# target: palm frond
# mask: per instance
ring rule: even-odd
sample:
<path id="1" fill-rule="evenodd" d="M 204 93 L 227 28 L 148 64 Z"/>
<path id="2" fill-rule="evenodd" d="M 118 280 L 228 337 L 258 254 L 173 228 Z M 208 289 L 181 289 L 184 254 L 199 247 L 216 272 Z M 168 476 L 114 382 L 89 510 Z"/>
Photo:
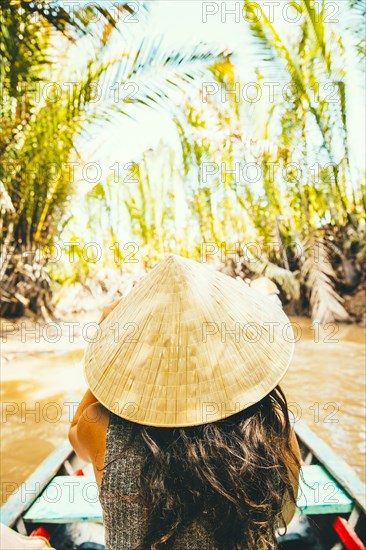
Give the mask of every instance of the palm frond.
<path id="1" fill-rule="evenodd" d="M 325 13 L 325 5 L 323 0 L 320 10 L 317 10 L 314 0 L 302 0 L 301 5 L 306 15 L 309 26 L 313 33 L 314 38 L 318 51 L 319 51 L 329 73 L 331 70 L 331 56 L 328 50 L 328 46 L 326 38 L 325 25 L 324 19 Z"/>
<path id="2" fill-rule="evenodd" d="M 130 97 L 125 98 L 121 97 L 124 110 L 127 103 L 147 105 L 151 107 L 161 106 L 168 108 L 174 105 L 173 92 L 179 97 L 180 90 L 188 87 L 199 86 L 201 79 L 209 64 L 223 56 L 225 52 L 218 48 L 213 48 L 202 43 L 198 44 L 192 48 L 168 49 L 164 44 L 162 38 L 158 36 L 148 40 L 144 39 L 129 55 L 122 54 L 100 66 L 94 75 L 93 82 L 98 81 L 105 90 L 106 79 L 124 86 L 129 85 L 134 87 Z M 114 109 L 119 111 L 119 105 L 115 104 Z"/>
<path id="3" fill-rule="evenodd" d="M 360 60 L 360 67 L 363 72 L 365 72 L 366 46 L 365 28 L 366 18 L 366 0 L 348 0 L 348 5 L 351 9 L 347 11 L 345 15 L 347 18 L 347 30 L 351 32 L 355 37 L 355 41 L 354 46 Z"/>
<path id="4" fill-rule="evenodd" d="M 13 0 L 12 1 L 14 8 L 20 7 L 27 14 L 36 14 L 51 25 L 54 29 L 63 34 L 70 39 L 75 39 L 79 33 L 83 35 L 94 31 L 90 22 L 100 18 L 99 24 L 106 26 L 108 25 L 114 28 L 118 28 L 119 16 L 124 11 L 129 14 L 134 14 L 133 3 L 121 2 L 118 4 L 107 3 L 100 0 L 80 7 L 76 5 L 70 6 L 71 10 L 64 7 L 61 2 L 52 0 Z M 112 13 L 118 11 L 118 13 Z"/>
<path id="5" fill-rule="evenodd" d="M 312 238 L 304 245 L 304 260 L 301 271 L 302 275 L 307 287 L 311 307 L 312 319 L 322 324 L 338 321 L 343 322 L 349 321 L 349 316 L 343 305 L 343 300 L 339 294 L 335 291 L 335 284 L 336 276 L 331 261 L 331 251 L 325 240 L 320 238 Z"/>
<path id="6" fill-rule="evenodd" d="M 265 276 L 277 283 L 284 291 L 287 294 L 296 300 L 299 299 L 300 293 L 300 285 L 297 274 L 279 266 L 265 259 L 260 258 L 252 254 L 248 248 L 244 246 L 246 259 L 244 262 L 247 268 L 256 274 Z"/>
<path id="7" fill-rule="evenodd" d="M 257 54 L 262 62 L 261 67 L 268 75 L 268 69 L 275 71 L 273 75 L 276 75 L 276 81 L 280 80 L 286 83 L 286 73 L 284 67 L 290 73 L 298 91 L 302 93 L 306 93 L 306 86 L 303 79 L 303 75 L 294 51 L 290 51 L 290 49 L 278 32 L 274 25 L 261 6 L 249 0 L 244 0 L 244 8 L 247 13 L 247 18 L 250 22 L 249 24 L 257 49 Z"/>

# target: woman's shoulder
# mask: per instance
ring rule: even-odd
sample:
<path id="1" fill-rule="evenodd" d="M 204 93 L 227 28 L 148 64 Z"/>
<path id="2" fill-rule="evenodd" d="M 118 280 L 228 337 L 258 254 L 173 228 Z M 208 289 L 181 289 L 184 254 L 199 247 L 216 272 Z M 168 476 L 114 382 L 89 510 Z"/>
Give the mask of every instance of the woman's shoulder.
<path id="1" fill-rule="evenodd" d="M 83 412 L 80 420 L 86 432 L 92 433 L 93 431 L 103 429 L 101 430 L 105 430 L 108 426 L 110 413 L 101 403 L 95 402 L 88 406 Z"/>
<path id="2" fill-rule="evenodd" d="M 105 442 L 109 421 L 109 411 L 102 405 L 98 401 L 88 406 L 83 412 L 78 422 L 77 433 L 79 444 L 83 447 L 91 462 L 95 463 L 95 457 L 103 453 L 105 449 Z"/>

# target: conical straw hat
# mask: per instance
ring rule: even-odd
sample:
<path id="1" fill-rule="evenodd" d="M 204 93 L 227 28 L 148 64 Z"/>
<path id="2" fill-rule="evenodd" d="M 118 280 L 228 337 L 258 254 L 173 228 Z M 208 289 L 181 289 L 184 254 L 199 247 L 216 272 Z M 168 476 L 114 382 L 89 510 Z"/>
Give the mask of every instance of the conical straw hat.
<path id="1" fill-rule="evenodd" d="M 293 353 L 293 332 L 288 319 L 280 307 L 245 284 L 197 262 L 171 254 L 143 277 L 125 298 L 102 323 L 94 341 L 88 345 L 85 356 L 85 373 L 89 387 L 98 400 L 113 413 L 136 423 L 161 427 L 180 427 L 202 424 L 222 419 L 242 410 L 259 401 L 277 385 L 287 369 Z"/>

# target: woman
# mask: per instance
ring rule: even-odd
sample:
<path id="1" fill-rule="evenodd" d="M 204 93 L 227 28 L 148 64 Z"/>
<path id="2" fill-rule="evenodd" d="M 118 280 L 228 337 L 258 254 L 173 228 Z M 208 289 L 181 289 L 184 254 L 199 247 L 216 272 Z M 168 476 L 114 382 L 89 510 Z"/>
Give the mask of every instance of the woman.
<path id="1" fill-rule="evenodd" d="M 70 440 L 78 454 L 84 459 L 93 463 L 103 509 L 107 550 L 188 549 L 204 550 L 265 549 L 276 547 L 275 530 L 288 523 L 294 514 L 299 475 L 299 450 L 289 422 L 286 399 L 278 385 L 290 362 L 293 350 L 292 335 L 288 320 L 280 308 L 242 283 L 195 262 L 175 256 L 169 256 L 140 281 L 123 301 L 114 305 L 102 319 L 99 334 L 87 350 L 85 358 L 85 374 L 90 388 L 80 404 L 70 430 Z"/>

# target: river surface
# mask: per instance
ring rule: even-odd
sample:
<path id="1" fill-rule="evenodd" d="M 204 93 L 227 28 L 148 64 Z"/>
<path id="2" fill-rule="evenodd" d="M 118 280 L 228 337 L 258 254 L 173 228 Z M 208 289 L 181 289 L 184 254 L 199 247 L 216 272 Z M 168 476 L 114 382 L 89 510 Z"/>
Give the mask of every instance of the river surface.
<path id="1" fill-rule="evenodd" d="M 86 388 L 81 363 L 83 352 L 82 338 L 76 338 L 74 342 L 63 341 L 43 347 L 36 343 L 30 344 L 7 342 L 2 347 L 1 382 L 2 415 L 1 474 L 2 503 L 49 453 L 64 440 L 75 407 Z M 364 428 L 365 400 L 365 332 L 363 328 L 351 325 L 342 325 L 336 328 L 330 327 L 325 331 L 314 330 L 309 320 L 302 318 L 291 318 L 298 339 L 292 364 L 282 383 L 295 418 L 301 418 L 343 458 L 352 466 L 361 479 L 365 482 L 365 432 Z"/>

